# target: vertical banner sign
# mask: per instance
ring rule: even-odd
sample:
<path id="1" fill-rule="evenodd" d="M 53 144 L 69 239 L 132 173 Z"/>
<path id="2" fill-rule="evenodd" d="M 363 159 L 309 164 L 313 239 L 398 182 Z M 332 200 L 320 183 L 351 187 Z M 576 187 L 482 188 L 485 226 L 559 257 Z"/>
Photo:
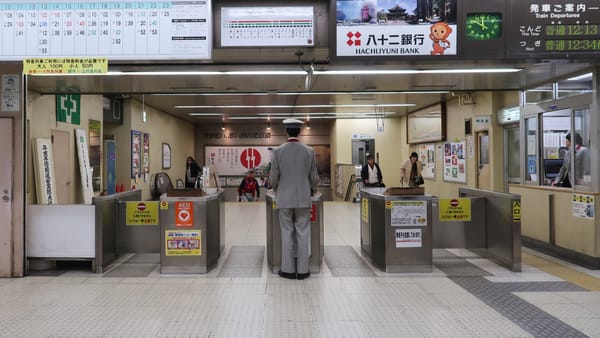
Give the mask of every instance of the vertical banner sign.
<path id="1" fill-rule="evenodd" d="M 176 202 L 175 209 L 175 226 L 178 228 L 189 228 L 193 227 L 194 217 L 193 202 Z"/>
<path id="2" fill-rule="evenodd" d="M 138 131 L 132 130 L 131 133 L 131 178 L 136 180 L 140 177 L 141 173 L 141 143 L 142 133 Z"/>
<path id="3" fill-rule="evenodd" d="M 56 95 L 56 121 L 76 125 L 80 125 L 81 107 L 81 101 L 80 94 L 66 94 L 62 95 Z"/>
<path id="4" fill-rule="evenodd" d="M 93 191 L 91 170 L 89 161 L 88 144 L 86 136 L 86 130 L 79 128 L 75 130 L 76 144 L 78 152 L 78 156 L 82 189 L 83 196 L 84 200 L 84 204 L 92 204 Z"/>
<path id="5" fill-rule="evenodd" d="M 55 181 L 52 152 L 52 144 L 50 139 L 42 138 L 37 138 L 35 141 L 34 156 L 34 164 L 35 168 L 37 204 L 56 204 L 56 199 Z"/>
<path id="6" fill-rule="evenodd" d="M 144 132 L 143 137 L 143 156 L 142 167 L 142 171 L 144 182 L 147 182 L 149 178 L 150 165 L 149 156 L 150 152 L 149 151 L 150 142 L 149 144 L 149 134 Z"/>

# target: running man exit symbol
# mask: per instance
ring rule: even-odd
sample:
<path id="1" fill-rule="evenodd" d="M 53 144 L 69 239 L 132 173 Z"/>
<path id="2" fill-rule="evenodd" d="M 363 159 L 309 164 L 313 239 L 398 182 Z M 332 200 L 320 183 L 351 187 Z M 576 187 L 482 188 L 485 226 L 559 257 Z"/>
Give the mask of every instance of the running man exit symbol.
<path id="1" fill-rule="evenodd" d="M 80 99 L 80 94 L 67 94 L 63 95 L 56 95 L 56 116 L 57 122 L 63 122 L 71 124 L 80 125 L 81 106 Z"/>

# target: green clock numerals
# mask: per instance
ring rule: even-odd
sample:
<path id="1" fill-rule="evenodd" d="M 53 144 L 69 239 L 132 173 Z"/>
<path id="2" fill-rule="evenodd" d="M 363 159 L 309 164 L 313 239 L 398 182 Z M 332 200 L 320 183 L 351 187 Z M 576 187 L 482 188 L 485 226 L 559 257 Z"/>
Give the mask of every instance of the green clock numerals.
<path id="1" fill-rule="evenodd" d="M 472 40 L 489 40 L 502 38 L 502 13 L 468 13 L 466 17 L 466 38 Z"/>

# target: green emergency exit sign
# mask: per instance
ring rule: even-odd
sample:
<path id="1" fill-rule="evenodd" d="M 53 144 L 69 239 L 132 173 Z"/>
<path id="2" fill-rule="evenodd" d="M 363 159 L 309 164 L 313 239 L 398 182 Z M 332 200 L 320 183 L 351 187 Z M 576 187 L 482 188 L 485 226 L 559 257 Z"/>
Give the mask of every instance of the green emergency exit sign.
<path id="1" fill-rule="evenodd" d="M 80 94 L 67 94 L 63 95 L 56 95 L 56 118 L 57 122 L 63 122 L 76 125 L 80 125 L 81 113 L 81 101 Z"/>

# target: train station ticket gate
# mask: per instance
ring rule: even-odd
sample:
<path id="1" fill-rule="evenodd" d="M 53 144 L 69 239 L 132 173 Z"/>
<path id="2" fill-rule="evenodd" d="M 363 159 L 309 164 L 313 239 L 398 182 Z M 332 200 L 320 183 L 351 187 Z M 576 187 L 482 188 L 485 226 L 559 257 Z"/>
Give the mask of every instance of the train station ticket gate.
<path id="1" fill-rule="evenodd" d="M 310 222 L 311 229 L 310 250 L 311 256 L 309 262 L 309 273 L 319 273 L 320 271 L 324 253 L 324 234 L 323 195 L 318 191 L 312 198 L 312 202 Z M 278 215 L 275 202 L 275 192 L 268 191 L 265 198 L 266 202 L 267 240 L 267 260 L 269 268 L 273 273 L 278 273 L 281 267 L 281 257 L 282 253 L 281 244 L 282 241 Z"/>
<path id="2" fill-rule="evenodd" d="M 175 190 L 161 196 L 160 201 L 160 273 L 206 273 L 216 266 L 221 253 L 224 249 L 225 244 L 224 207 L 224 191 L 220 189 L 210 193 L 198 189 L 192 190 L 180 190 L 181 194 Z M 191 191 L 199 193 L 196 195 L 189 195 Z"/>

